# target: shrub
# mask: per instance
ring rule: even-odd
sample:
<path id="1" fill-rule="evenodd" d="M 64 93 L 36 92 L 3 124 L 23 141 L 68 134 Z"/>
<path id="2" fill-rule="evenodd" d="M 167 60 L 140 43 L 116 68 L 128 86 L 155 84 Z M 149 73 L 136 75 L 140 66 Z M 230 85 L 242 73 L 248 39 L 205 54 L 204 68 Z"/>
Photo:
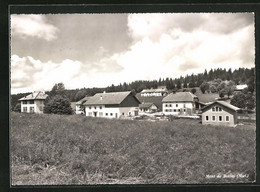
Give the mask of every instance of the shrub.
<path id="1" fill-rule="evenodd" d="M 72 111 L 71 105 L 69 99 L 65 97 L 60 95 L 57 95 L 51 98 L 45 103 L 44 108 L 44 113 L 62 114 L 72 114 L 73 110 Z"/>

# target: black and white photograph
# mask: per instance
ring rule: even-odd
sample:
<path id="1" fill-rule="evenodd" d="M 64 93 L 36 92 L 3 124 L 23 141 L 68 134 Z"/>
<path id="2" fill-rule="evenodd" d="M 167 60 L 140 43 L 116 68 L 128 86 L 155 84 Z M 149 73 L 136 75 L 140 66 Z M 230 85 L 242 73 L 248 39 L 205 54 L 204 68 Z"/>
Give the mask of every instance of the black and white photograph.
<path id="1" fill-rule="evenodd" d="M 255 76 L 255 14 L 251 12 L 222 13 L 212 12 L 190 13 L 97 13 L 39 14 L 10 14 L 10 174 L 11 186 L 67 185 L 148 184 L 241 184 L 254 183 L 256 179 L 256 99 Z"/>

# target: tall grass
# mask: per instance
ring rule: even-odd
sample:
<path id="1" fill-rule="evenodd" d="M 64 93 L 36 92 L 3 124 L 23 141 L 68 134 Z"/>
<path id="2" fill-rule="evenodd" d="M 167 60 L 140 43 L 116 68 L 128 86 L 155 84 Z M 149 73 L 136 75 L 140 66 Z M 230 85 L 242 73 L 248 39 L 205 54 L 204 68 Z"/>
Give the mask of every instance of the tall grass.
<path id="1" fill-rule="evenodd" d="M 235 128 L 207 126 L 200 125 L 198 120 L 177 119 L 172 122 L 154 122 L 123 120 L 113 120 L 73 115 L 74 116 L 35 114 L 11 113 L 11 136 L 12 184 L 16 185 L 47 184 L 94 184 L 113 183 L 128 184 L 167 183 L 171 184 L 196 183 L 211 183 L 218 182 L 225 183 L 252 182 L 255 178 L 255 125 L 239 126 Z M 207 179 L 205 175 L 230 174 L 247 174 L 245 178 L 223 178 Z"/>

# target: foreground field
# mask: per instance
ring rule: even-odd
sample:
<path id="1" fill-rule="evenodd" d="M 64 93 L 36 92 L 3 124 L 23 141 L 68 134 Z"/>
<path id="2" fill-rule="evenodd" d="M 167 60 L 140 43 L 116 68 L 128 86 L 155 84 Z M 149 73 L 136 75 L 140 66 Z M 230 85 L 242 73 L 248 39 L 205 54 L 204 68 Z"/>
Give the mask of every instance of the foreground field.
<path id="1" fill-rule="evenodd" d="M 177 119 L 172 122 L 154 122 L 123 120 L 111 120 L 72 115 L 73 116 L 46 115 L 11 113 L 11 145 L 12 185 L 88 184 L 146 184 L 161 183 L 174 184 L 197 183 L 228 183 L 251 182 L 255 180 L 255 125 L 250 124 L 234 128 L 205 126 L 201 125 L 198 120 Z"/>

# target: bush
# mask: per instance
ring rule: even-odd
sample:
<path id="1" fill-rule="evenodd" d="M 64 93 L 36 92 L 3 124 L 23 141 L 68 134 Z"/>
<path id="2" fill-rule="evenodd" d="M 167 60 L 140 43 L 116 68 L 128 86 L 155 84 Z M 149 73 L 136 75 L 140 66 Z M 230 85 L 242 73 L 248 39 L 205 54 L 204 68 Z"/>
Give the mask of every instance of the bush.
<path id="1" fill-rule="evenodd" d="M 57 95 L 47 100 L 44 107 L 44 113 L 62 114 L 72 114 L 73 111 L 71 107 L 71 104 L 68 98 L 65 97 L 60 95 Z"/>

